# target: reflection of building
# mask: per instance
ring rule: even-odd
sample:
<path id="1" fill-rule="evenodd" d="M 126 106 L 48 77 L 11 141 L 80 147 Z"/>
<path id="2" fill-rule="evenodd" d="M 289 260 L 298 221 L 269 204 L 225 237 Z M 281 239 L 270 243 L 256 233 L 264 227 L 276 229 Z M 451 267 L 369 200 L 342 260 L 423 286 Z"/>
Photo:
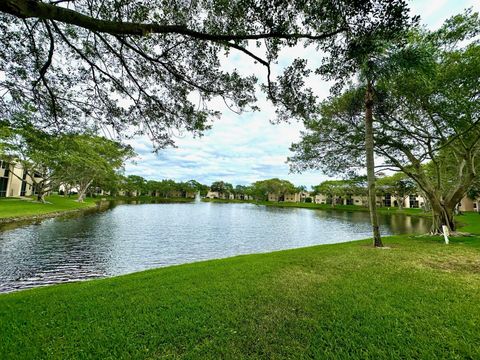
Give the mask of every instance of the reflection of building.
<path id="1" fill-rule="evenodd" d="M 35 193 L 34 190 L 34 182 L 30 176 L 25 172 L 20 164 L 9 163 L 0 159 L 0 197 L 9 197 L 30 196 Z"/>

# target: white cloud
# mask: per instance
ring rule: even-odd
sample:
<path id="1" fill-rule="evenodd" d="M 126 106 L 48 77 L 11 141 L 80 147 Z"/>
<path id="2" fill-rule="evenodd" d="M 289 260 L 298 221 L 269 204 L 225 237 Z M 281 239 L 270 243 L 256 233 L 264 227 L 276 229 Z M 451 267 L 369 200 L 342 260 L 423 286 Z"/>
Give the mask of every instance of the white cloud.
<path id="1" fill-rule="evenodd" d="M 222 101 L 212 101 L 211 106 L 222 111 L 222 116 L 203 137 L 195 138 L 188 134 L 176 140 L 177 148 L 163 150 L 157 155 L 152 153 L 152 146 L 147 138 L 136 138 L 130 142 L 139 154 L 136 165 L 128 164 L 126 168 L 128 174 L 136 174 L 149 179 L 158 179 L 171 178 L 179 181 L 194 179 L 207 184 L 217 180 L 223 180 L 237 184 L 247 184 L 257 180 L 275 177 L 288 179 L 298 185 L 314 185 L 328 178 L 319 171 L 300 174 L 289 174 L 289 168 L 285 161 L 290 154 L 289 149 L 291 144 L 299 139 L 299 133 L 303 126 L 298 123 L 273 125 L 268 121 L 274 118 L 275 110 L 262 93 L 258 93 L 260 112 L 250 112 L 238 115 L 228 110 Z M 461 12 L 472 5 L 476 11 L 480 10 L 480 3 L 476 0 L 453 1 L 441 0 L 433 1 L 417 0 L 410 2 L 413 13 L 421 15 L 423 23 L 432 29 L 440 26 L 446 18 Z M 240 53 L 232 53 L 229 58 L 223 60 L 225 70 L 237 69 L 242 75 L 256 74 L 261 81 L 265 81 L 266 71 L 262 65 L 253 63 L 251 59 Z M 272 70 L 276 74 L 296 57 L 305 57 L 312 66 L 318 66 L 322 56 L 312 47 L 298 47 L 282 50 L 280 63 Z M 314 76 L 308 82 L 308 86 L 312 87 L 319 98 L 328 97 L 330 84 Z M 252 47 L 250 50 L 262 55 L 262 49 Z"/>

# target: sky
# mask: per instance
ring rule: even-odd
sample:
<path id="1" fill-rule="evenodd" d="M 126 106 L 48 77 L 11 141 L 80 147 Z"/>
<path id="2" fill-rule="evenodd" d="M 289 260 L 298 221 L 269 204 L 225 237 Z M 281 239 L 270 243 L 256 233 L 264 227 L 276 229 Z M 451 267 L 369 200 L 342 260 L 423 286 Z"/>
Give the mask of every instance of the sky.
<path id="1" fill-rule="evenodd" d="M 202 137 L 193 138 L 190 134 L 175 134 L 176 148 L 168 148 L 154 154 L 151 142 L 145 137 L 137 137 L 129 142 L 138 154 L 133 163 L 126 163 L 126 175 L 135 174 L 150 180 L 172 179 L 178 181 L 185 181 L 193 179 L 208 185 L 215 181 L 223 180 L 231 183 L 245 185 L 260 180 L 276 177 L 289 180 L 296 185 L 304 185 L 311 187 L 329 178 L 320 171 L 311 171 L 300 174 L 291 174 L 286 159 L 293 154 L 288 150 L 293 142 L 299 142 L 302 123 L 278 124 L 274 125 L 270 121 L 274 116 L 275 110 L 260 91 L 257 94 L 260 111 L 237 114 L 228 109 L 221 101 L 212 101 L 211 107 L 222 112 L 222 116 L 214 122 L 211 130 L 206 131 Z M 480 11 L 480 0 L 415 0 L 409 1 L 412 14 L 421 15 L 421 22 L 431 29 L 437 29 L 448 17 L 462 12 L 471 6 L 476 11 Z M 238 69 L 240 73 L 247 75 L 254 72 L 261 82 L 265 77 L 265 72 L 261 65 L 254 65 L 252 60 L 238 53 L 233 53 L 221 63 L 225 69 Z M 296 57 L 304 57 L 313 68 L 320 58 L 313 49 L 299 47 L 286 49 L 280 56 L 278 71 Z M 320 100 L 329 95 L 330 84 L 317 77 L 312 77 L 308 83 Z"/>

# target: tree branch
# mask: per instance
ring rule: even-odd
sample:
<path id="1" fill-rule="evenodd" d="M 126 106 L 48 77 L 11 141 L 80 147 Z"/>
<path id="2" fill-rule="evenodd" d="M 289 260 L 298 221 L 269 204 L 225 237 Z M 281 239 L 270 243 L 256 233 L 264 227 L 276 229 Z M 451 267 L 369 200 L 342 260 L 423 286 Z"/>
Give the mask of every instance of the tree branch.
<path id="1" fill-rule="evenodd" d="M 128 35 L 145 36 L 152 33 L 157 34 L 178 34 L 202 40 L 219 41 L 252 40 L 256 40 L 268 38 L 297 39 L 324 40 L 347 30 L 346 28 L 340 28 L 331 32 L 318 35 L 303 33 L 285 33 L 276 31 L 265 33 L 239 35 L 237 34 L 211 34 L 191 29 L 183 25 L 164 25 L 153 23 L 142 23 L 102 20 L 91 17 L 70 9 L 61 7 L 54 4 L 49 4 L 33 0 L 3 0 L 0 4 L 0 11 L 21 18 L 35 18 L 58 21 L 64 23 L 74 25 L 93 31 L 115 35 Z"/>

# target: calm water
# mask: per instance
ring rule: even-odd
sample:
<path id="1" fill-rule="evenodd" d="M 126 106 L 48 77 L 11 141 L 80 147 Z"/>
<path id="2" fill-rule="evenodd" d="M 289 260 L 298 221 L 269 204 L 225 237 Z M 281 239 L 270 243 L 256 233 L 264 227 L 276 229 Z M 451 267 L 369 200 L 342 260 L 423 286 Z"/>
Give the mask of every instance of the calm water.
<path id="1" fill-rule="evenodd" d="M 151 204 L 114 206 L 107 211 L 69 219 L 50 219 L 37 224 L 0 232 L 0 292 L 8 292 L 18 289 L 55 283 L 118 275 L 147 269 L 208 259 L 222 258 L 240 254 L 257 253 L 366 238 L 370 236 L 369 214 L 361 212 L 344 212 L 286 208 L 275 208 L 246 204 L 197 203 L 187 204 Z M 381 217 L 383 234 L 407 233 L 419 233 L 427 231 L 428 221 L 424 219 L 397 215 Z"/>

